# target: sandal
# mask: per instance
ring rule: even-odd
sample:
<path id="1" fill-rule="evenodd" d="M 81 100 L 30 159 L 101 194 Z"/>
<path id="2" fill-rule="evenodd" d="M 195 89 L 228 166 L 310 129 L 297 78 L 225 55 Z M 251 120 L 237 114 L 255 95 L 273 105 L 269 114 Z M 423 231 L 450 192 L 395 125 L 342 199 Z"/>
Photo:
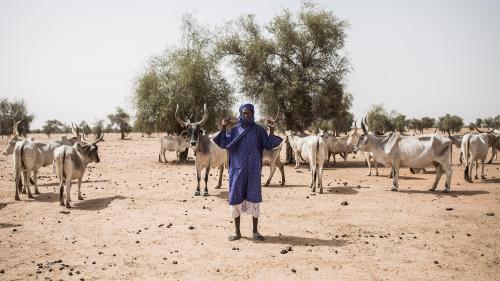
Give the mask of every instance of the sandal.
<path id="1" fill-rule="evenodd" d="M 235 241 L 241 239 L 241 235 L 232 235 L 228 237 L 228 240 L 231 241 Z"/>
<path id="2" fill-rule="evenodd" d="M 265 239 L 264 237 L 257 232 L 253 234 L 253 239 L 257 241 L 264 241 Z"/>

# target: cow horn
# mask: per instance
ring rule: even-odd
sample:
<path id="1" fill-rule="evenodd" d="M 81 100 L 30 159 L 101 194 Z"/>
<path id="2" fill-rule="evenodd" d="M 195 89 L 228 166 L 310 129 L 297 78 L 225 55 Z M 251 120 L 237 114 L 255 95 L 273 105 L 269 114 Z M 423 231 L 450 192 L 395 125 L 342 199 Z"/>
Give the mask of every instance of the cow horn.
<path id="1" fill-rule="evenodd" d="M 175 118 L 176 120 L 181 126 L 186 127 L 187 125 L 187 123 L 181 120 L 178 115 L 179 106 L 177 103 L 175 114 Z"/>
<path id="2" fill-rule="evenodd" d="M 78 126 L 73 124 L 73 122 L 71 122 L 72 129 L 72 133 L 77 136 L 79 135 L 79 130 Z M 75 128 L 76 126 L 76 130 Z"/>
<path id="3" fill-rule="evenodd" d="M 194 123 L 197 125 L 201 125 L 205 123 L 207 121 L 208 117 L 207 110 L 207 106 L 205 102 L 204 107 L 204 114 L 202 120 L 198 121 L 200 122 Z"/>
<path id="4" fill-rule="evenodd" d="M 366 115 L 365 118 L 364 116 L 361 122 L 361 127 L 363 131 L 364 134 L 368 134 L 367 130 L 365 126 L 366 119 Z"/>
<path id="5" fill-rule="evenodd" d="M 494 128 L 491 130 L 487 132 L 480 130 L 476 125 L 476 130 L 480 133 L 485 133 L 489 134 L 493 132 L 494 132 L 495 128 Z"/>
<path id="6" fill-rule="evenodd" d="M 98 139 L 91 143 L 94 145 L 97 144 L 97 143 L 102 141 L 104 136 L 104 133 L 102 133 L 99 137 Z"/>
<path id="7" fill-rule="evenodd" d="M 85 142 L 88 142 L 86 138 L 86 136 L 85 132 L 83 132 L 81 138 L 82 136 L 82 140 Z"/>
<path id="8" fill-rule="evenodd" d="M 417 132 L 416 128 L 414 128 L 414 131 L 416 135 L 421 135 L 421 134 Z"/>
<path id="9" fill-rule="evenodd" d="M 276 123 L 277 119 L 278 120 L 280 112 L 280 107 L 278 103 L 278 105 L 277 114 L 273 121 L 274 122 Z"/>
<path id="10" fill-rule="evenodd" d="M 21 122 L 22 121 L 17 121 L 13 126 L 13 136 L 15 137 L 19 137 L 20 133 L 19 135 L 19 129 L 18 127 Z"/>
<path id="11" fill-rule="evenodd" d="M 434 132 L 432 133 L 436 133 L 438 129 L 437 127 L 436 127 Z"/>

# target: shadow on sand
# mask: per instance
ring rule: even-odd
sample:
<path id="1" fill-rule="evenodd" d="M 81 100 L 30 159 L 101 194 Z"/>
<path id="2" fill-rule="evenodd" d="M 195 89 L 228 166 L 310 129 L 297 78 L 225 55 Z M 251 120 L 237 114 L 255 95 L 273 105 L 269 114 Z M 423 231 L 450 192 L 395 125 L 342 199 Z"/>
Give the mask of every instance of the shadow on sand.
<path id="1" fill-rule="evenodd" d="M 259 243 L 280 244 L 284 244 L 294 246 L 312 246 L 310 245 L 319 246 L 340 247 L 348 244 L 348 240 L 340 240 L 332 238 L 333 239 L 323 239 L 303 237 L 296 236 L 282 235 L 276 236 L 265 236 L 266 240 L 256 242 Z M 243 239 L 252 240 L 254 239 L 245 237 Z"/>
<path id="2" fill-rule="evenodd" d="M 94 180 L 82 181 L 82 186 L 84 186 L 88 183 L 95 183 L 106 182 L 110 182 L 109 178 L 104 180 Z M 48 183 L 38 184 L 38 187 L 43 187 L 58 186 L 59 184 L 59 182 L 55 182 L 51 183 Z M 73 185 L 77 184 L 77 182 L 79 181 L 76 180 L 72 181 L 72 188 L 73 186 Z"/>
<path id="3" fill-rule="evenodd" d="M 485 194 L 489 194 L 489 192 L 488 191 L 478 190 L 471 190 L 459 191 L 461 190 L 456 191 L 452 189 L 449 193 L 444 193 L 443 190 L 438 188 L 436 191 L 422 190 L 398 190 L 397 192 L 405 193 L 410 194 L 426 194 L 438 196 L 471 196 Z M 390 190 L 386 191 L 392 192 L 394 192 Z"/>
<path id="4" fill-rule="evenodd" d="M 4 223 L 0 223 L 0 229 L 5 228 L 18 227 L 22 225 L 20 224 L 16 224 Z"/>
<path id="5" fill-rule="evenodd" d="M 0 210 L 6 207 L 9 203 L 0 203 Z"/>
<path id="6" fill-rule="evenodd" d="M 128 198 L 120 195 L 116 195 L 116 196 L 86 200 L 80 201 L 75 203 L 71 206 L 75 209 L 86 210 L 92 211 L 90 210 L 100 210 L 104 209 L 108 207 L 112 201 L 119 199 L 120 200 Z"/>
<path id="7" fill-rule="evenodd" d="M 486 179 L 482 182 L 487 183 L 500 183 L 500 178 L 497 178 L 493 179 Z"/>
<path id="8" fill-rule="evenodd" d="M 354 195 L 359 193 L 359 191 L 355 189 L 357 189 L 357 187 L 351 186 L 340 186 L 336 187 L 330 187 L 324 188 L 324 192 L 327 193 L 339 194 L 350 195 Z"/>

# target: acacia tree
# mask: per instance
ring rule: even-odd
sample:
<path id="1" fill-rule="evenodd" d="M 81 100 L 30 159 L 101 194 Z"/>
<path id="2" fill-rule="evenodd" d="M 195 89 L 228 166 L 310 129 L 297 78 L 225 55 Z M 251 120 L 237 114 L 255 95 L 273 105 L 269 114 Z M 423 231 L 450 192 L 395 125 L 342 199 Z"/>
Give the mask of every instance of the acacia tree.
<path id="1" fill-rule="evenodd" d="M 220 55 L 229 60 L 235 68 L 235 72 L 239 78 L 240 90 L 244 95 L 259 104 L 261 112 L 273 117 L 279 107 L 284 116 L 285 129 L 303 130 L 318 120 L 331 120 L 345 113 L 344 94 L 346 74 L 349 70 L 349 61 L 342 51 L 344 47 L 346 22 L 340 20 L 330 11 L 319 9 L 309 4 L 304 4 L 299 13 L 295 15 L 286 10 L 276 16 L 267 24 L 260 26 L 253 15 L 243 16 L 224 27 L 218 42 L 218 48 Z"/>
<path id="2" fill-rule="evenodd" d="M 263 26 L 258 26 L 254 15 L 243 16 L 234 22 L 225 27 L 226 33 L 220 38 L 218 43 L 219 51 L 222 56 L 228 57 L 235 67 L 241 83 L 241 90 L 246 96 L 260 104 L 262 112 L 271 116 L 277 112 L 277 106 L 284 113 L 286 128 L 297 130 L 306 129 L 316 118 L 327 120 L 331 119 L 339 113 L 342 106 L 345 85 L 343 84 L 349 65 L 348 58 L 342 55 L 341 51 L 344 46 L 346 22 L 338 20 L 331 11 L 322 10 L 310 5 L 305 4 L 297 15 L 293 15 L 287 10 L 273 18 L 270 23 Z"/>
<path id="3" fill-rule="evenodd" d="M 464 125 L 463 120 L 462 118 L 456 115 L 445 114 L 447 115 L 440 117 L 439 116 L 439 120 L 437 124 L 437 128 L 442 132 L 447 132 L 449 136 L 452 133 L 456 132 L 460 132 Z"/>
<path id="4" fill-rule="evenodd" d="M 118 129 L 121 135 L 121 140 L 125 140 L 125 134 L 130 132 L 131 131 L 131 127 L 129 123 L 130 119 L 130 115 L 123 110 L 122 108 L 118 107 L 117 106 L 115 114 L 109 114 L 108 117 L 109 121 L 110 119 L 111 126 L 115 126 L 119 128 Z"/>
<path id="5" fill-rule="evenodd" d="M 213 37 L 206 29 L 197 24 L 193 17 L 184 16 L 183 35 L 180 47 L 167 50 L 164 54 L 153 59 L 144 74 L 138 77 L 134 95 L 134 103 L 136 111 L 136 126 L 146 132 L 151 130 L 160 131 L 165 131 L 169 133 L 179 132 L 183 129 L 175 120 L 174 115 L 177 103 L 180 106 L 179 114 L 182 119 L 188 119 L 192 121 L 200 121 L 203 115 L 203 105 L 207 103 L 208 113 L 208 119 L 203 128 L 209 132 L 215 131 L 220 120 L 223 116 L 228 115 L 235 101 L 232 88 L 223 77 L 220 71 L 220 57 L 215 53 Z"/>
<path id="6" fill-rule="evenodd" d="M 7 98 L 0 98 L 0 135 L 4 136 L 12 134 L 13 125 L 18 121 L 22 121 L 19 126 L 19 130 L 25 133 L 29 132 L 30 123 L 34 120 L 34 115 L 28 113 L 24 100 L 10 100 Z"/>
<path id="7" fill-rule="evenodd" d="M 44 125 L 43 124 L 42 130 L 49 138 L 51 134 L 63 132 L 64 125 L 61 121 L 54 119 L 52 120 L 47 120 Z"/>

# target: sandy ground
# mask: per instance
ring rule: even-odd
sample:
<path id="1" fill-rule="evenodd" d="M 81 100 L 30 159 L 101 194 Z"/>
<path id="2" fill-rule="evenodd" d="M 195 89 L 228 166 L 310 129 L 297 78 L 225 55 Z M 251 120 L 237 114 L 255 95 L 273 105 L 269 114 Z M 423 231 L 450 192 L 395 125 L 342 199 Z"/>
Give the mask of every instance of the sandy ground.
<path id="1" fill-rule="evenodd" d="M 247 279 L 265 280 L 500 280 L 500 161 L 486 166 L 487 182 L 466 183 L 463 179 L 463 167 L 455 165 L 451 193 L 443 195 L 444 177 L 440 183 L 437 192 L 427 192 L 434 177 L 433 173 L 411 175 L 408 169 L 401 169 L 400 192 L 390 192 L 391 180 L 387 178 L 388 169 L 380 168 L 380 176 L 366 176 L 367 170 L 359 156 L 354 159 L 350 155 L 347 168 L 341 163 L 326 168 L 324 175 L 325 194 L 312 194 L 308 187 L 310 178 L 306 165 L 297 171 L 288 165 L 285 170 L 287 186 L 279 187 L 280 174 L 277 170 L 270 187 L 264 187 L 260 232 L 267 238 L 263 243 L 251 240 L 251 216 L 242 217 L 243 240 L 230 242 L 226 239 L 233 231 L 227 200 L 227 177 L 222 188 L 215 190 L 217 170 L 211 173 L 208 197 L 193 197 L 196 180 L 193 162 L 181 165 L 158 163 L 159 138 L 143 138 L 138 134 L 132 134 L 130 140 L 119 141 L 119 135 L 109 134 L 99 146 L 101 163 L 90 165 L 82 187 L 85 199 L 77 200 L 75 184 L 72 189 L 73 207 L 68 214 L 58 203 L 57 182 L 50 167 L 41 169 L 39 182 L 41 194 L 30 200 L 23 193 L 20 201 L 14 201 L 12 157 L 0 156 L 0 280 L 57 279 L 70 280 L 195 280 Z M 281 250 L 289 246 L 293 250 L 281 255 Z M 270 171 L 266 166 L 263 171 L 265 181 Z M 35 139 L 46 140 L 46 136 L 34 134 Z M 168 153 L 167 158 L 173 161 L 175 153 Z M 7 140 L 0 141 L 2 150 Z M 458 150 L 453 149 L 455 162 Z"/>

